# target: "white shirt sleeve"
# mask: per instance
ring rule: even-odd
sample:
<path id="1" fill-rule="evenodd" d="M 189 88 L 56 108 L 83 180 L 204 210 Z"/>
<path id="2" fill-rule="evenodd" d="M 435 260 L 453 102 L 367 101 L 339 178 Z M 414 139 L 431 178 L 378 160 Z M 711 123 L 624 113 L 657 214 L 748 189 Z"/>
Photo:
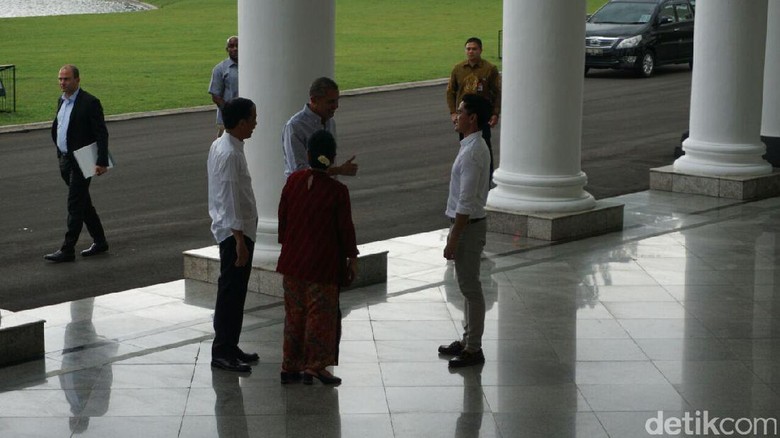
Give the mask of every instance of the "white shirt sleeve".
<path id="1" fill-rule="evenodd" d="M 460 179 L 460 189 L 458 199 L 456 213 L 472 216 L 481 208 L 477 197 L 477 193 L 480 187 L 480 177 L 482 172 L 481 165 L 474 155 L 474 151 L 469 151 L 469 153 L 464 154 L 463 157 Z"/>
<path id="2" fill-rule="evenodd" d="M 218 163 L 214 173 L 216 179 L 215 184 L 216 192 L 214 198 L 214 225 L 220 228 L 240 230 L 244 230 L 244 224 L 242 220 L 242 215 L 240 198 L 241 190 L 240 185 L 238 156 L 230 154 Z"/>

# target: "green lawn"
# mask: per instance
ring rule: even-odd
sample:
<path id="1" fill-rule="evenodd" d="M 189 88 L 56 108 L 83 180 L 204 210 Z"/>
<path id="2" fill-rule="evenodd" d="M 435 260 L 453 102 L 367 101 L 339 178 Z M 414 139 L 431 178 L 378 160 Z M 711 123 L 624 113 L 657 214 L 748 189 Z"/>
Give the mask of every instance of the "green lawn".
<path id="1" fill-rule="evenodd" d="M 15 64 L 17 81 L 17 113 L 0 113 L 0 126 L 52 119 L 58 92 L 56 72 L 63 63 L 73 63 L 81 68 L 83 87 L 101 98 L 107 114 L 113 114 L 211 104 L 207 91 L 211 67 L 225 57 L 224 42 L 227 36 L 237 33 L 236 0 L 146 0 L 160 9 L 133 13 L 0 19 L 0 64 Z M 502 25 L 502 0 L 483 0 L 476 8 L 473 1 L 459 0 L 336 0 L 336 79 L 343 89 L 446 77 L 452 65 L 463 57 L 462 46 L 466 38 L 476 35 L 483 39 L 485 58 L 497 64 L 498 32 Z M 588 11 L 592 12 L 606 0 L 588 0 Z"/>

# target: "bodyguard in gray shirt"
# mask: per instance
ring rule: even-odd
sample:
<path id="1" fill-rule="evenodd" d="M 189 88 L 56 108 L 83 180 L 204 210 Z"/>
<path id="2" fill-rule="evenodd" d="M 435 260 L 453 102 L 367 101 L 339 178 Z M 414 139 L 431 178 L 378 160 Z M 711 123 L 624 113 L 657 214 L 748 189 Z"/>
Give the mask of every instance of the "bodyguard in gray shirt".
<path id="1" fill-rule="evenodd" d="M 212 97 L 212 101 L 217 105 L 217 116 L 216 121 L 219 137 L 224 131 L 224 127 L 221 110 L 226 102 L 238 97 L 238 36 L 232 36 L 227 40 L 226 47 L 228 57 L 213 68 L 209 91 Z"/>

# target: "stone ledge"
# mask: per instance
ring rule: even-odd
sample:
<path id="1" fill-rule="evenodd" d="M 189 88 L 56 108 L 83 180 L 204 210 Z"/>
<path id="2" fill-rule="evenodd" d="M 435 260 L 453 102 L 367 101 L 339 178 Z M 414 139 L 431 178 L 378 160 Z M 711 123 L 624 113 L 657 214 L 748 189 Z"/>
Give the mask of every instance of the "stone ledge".
<path id="1" fill-rule="evenodd" d="M 45 352 L 44 343 L 44 320 L 33 318 L 17 313 L 0 310 L 0 367 L 33 360 L 44 357 Z"/>
<path id="2" fill-rule="evenodd" d="M 686 174 L 675 172 L 672 165 L 650 169 L 650 189 L 654 190 L 701 195 L 722 198 L 741 200 L 756 200 L 780 195 L 780 172 L 776 169 L 770 174 L 759 176 L 710 176 Z"/>
<path id="3" fill-rule="evenodd" d="M 219 276 L 219 247 L 216 245 L 208 247 L 184 251 L 184 278 L 216 284 Z M 365 253 L 361 250 L 359 257 L 358 276 L 347 290 L 387 281 L 387 251 L 372 253 Z M 282 280 L 282 275 L 275 271 L 276 264 L 261 263 L 254 261 L 248 287 L 249 291 L 277 297 L 283 297 Z"/>
<path id="4" fill-rule="evenodd" d="M 574 240 L 621 230 L 623 226 L 623 204 L 603 201 L 596 201 L 596 206 L 591 210 L 565 213 L 509 212 L 488 208 L 488 231 L 493 232 L 550 241 Z"/>

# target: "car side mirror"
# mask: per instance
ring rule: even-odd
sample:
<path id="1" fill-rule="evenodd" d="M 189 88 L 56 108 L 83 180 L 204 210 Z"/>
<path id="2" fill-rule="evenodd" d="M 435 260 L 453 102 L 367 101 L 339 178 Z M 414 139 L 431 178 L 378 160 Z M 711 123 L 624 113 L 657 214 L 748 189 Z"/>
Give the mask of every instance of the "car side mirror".
<path id="1" fill-rule="evenodd" d="M 675 21 L 670 17 L 666 16 L 662 17 L 660 17 L 658 21 L 658 25 L 662 25 L 672 23 Z"/>

